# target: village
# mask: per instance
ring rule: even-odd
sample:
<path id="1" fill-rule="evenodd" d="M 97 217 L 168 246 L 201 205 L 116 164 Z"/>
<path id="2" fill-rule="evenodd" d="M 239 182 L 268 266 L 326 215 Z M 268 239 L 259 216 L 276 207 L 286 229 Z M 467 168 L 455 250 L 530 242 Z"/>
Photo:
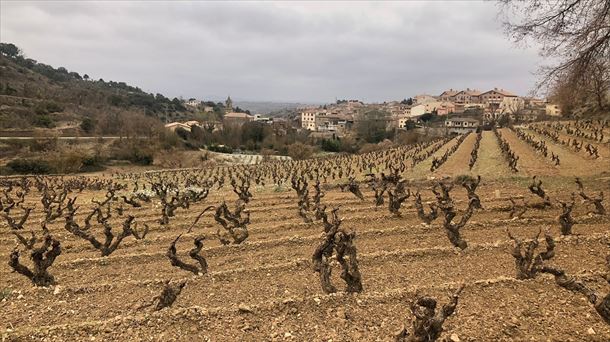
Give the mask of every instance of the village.
<path id="1" fill-rule="evenodd" d="M 240 126 L 248 122 L 257 122 L 283 128 L 290 127 L 309 132 L 311 138 L 339 138 L 350 134 L 358 121 L 363 120 L 365 113 L 374 113 L 377 120 L 384 121 L 387 131 L 408 130 L 425 127 L 436 129 L 435 135 L 450 134 L 461 134 L 475 131 L 481 127 L 490 127 L 502 122 L 531 122 L 563 115 L 559 105 L 547 100 L 530 97 L 520 96 L 501 88 L 494 88 L 483 92 L 475 89 L 467 88 L 463 90 L 449 89 L 438 95 L 420 94 L 403 100 L 379 103 L 368 103 L 358 100 L 339 100 L 331 104 L 300 107 L 292 111 L 290 116 L 276 116 L 264 114 L 254 114 L 233 106 L 230 95 L 222 106 L 222 114 L 213 119 L 193 120 L 182 122 L 175 121 L 165 124 L 166 128 L 174 131 L 178 128 L 190 131 L 193 126 L 203 127 L 214 130 L 222 130 L 225 125 Z M 212 114 L 216 108 L 205 102 L 191 98 L 183 103 L 188 107 Z"/>

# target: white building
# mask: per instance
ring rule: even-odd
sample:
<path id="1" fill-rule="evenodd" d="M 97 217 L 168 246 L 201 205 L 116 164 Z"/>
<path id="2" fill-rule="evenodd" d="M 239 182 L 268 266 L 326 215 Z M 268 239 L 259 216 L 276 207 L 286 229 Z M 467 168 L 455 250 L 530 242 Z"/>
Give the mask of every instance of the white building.
<path id="1" fill-rule="evenodd" d="M 311 131 L 316 131 L 316 118 L 318 115 L 318 111 L 316 110 L 306 110 L 300 113 L 301 121 L 301 127 Z"/>
<path id="2" fill-rule="evenodd" d="M 165 124 L 165 128 L 171 131 L 174 131 L 179 128 L 186 130 L 190 132 L 191 130 L 191 125 L 189 125 L 186 123 L 177 122 L 173 122 L 171 123 Z"/>
<path id="3" fill-rule="evenodd" d="M 412 121 L 416 121 L 414 120 L 413 120 L 409 117 L 408 116 L 398 117 L 398 128 L 399 128 L 403 129 L 407 127 L 406 126 L 407 121 L 411 120 Z"/>
<path id="4" fill-rule="evenodd" d="M 467 118 L 448 118 L 445 122 L 445 126 L 449 134 L 450 133 L 455 133 L 462 134 L 476 131 L 479 126 L 479 121 L 475 119 Z"/>
<path id="5" fill-rule="evenodd" d="M 494 105 L 498 106 L 506 97 L 513 98 L 519 97 L 518 96 L 507 91 L 503 89 L 495 88 L 494 89 L 480 94 L 479 98 L 482 103 L 489 105 Z"/>
<path id="6" fill-rule="evenodd" d="M 411 106 L 410 117 L 415 117 L 420 116 L 426 113 L 427 113 L 427 105 L 425 104 L 421 104 L 417 105 Z"/>
<path id="7" fill-rule="evenodd" d="M 416 106 L 411 107 L 410 113 L 409 117 L 415 117 L 420 116 L 427 113 L 431 113 L 436 110 L 437 111 L 441 110 L 440 116 L 454 111 L 455 107 L 449 102 L 433 101 L 435 102 L 428 102 L 424 104 L 414 105 Z"/>
<path id="8" fill-rule="evenodd" d="M 201 103 L 202 102 L 193 98 L 192 98 L 187 101 L 185 101 L 185 105 L 192 107 L 196 107 L 200 105 Z"/>
<path id="9" fill-rule="evenodd" d="M 546 115 L 551 116 L 561 116 L 562 114 L 559 105 L 551 103 L 546 103 L 545 110 Z"/>
<path id="10" fill-rule="evenodd" d="M 523 110 L 525 106 L 525 102 L 523 98 L 519 97 L 504 97 L 500 103 L 498 108 L 501 114 L 515 114 Z"/>
<path id="11" fill-rule="evenodd" d="M 265 117 L 260 114 L 255 114 L 254 117 L 254 121 L 259 122 L 270 124 L 274 123 L 273 122 L 273 118 L 267 117 Z"/>

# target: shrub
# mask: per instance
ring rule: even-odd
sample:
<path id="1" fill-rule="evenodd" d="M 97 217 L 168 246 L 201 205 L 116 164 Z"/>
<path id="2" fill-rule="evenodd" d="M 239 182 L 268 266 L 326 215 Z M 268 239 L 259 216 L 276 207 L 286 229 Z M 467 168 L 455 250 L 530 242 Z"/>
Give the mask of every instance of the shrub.
<path id="1" fill-rule="evenodd" d="M 313 154 L 314 150 L 312 146 L 307 145 L 297 142 L 288 146 L 288 154 L 292 159 L 297 160 L 301 160 L 311 158 Z"/>
<path id="2" fill-rule="evenodd" d="M 10 297 L 12 293 L 12 289 L 7 287 L 4 287 L 0 292 L 0 301 L 2 301 L 9 298 Z"/>
<path id="3" fill-rule="evenodd" d="M 322 150 L 329 152 L 339 152 L 341 149 L 341 145 L 340 141 L 332 139 L 326 139 L 322 140 L 320 145 Z"/>
<path id="4" fill-rule="evenodd" d="M 146 150 L 139 148 L 135 148 L 129 160 L 137 164 L 142 165 L 150 165 L 154 162 L 154 157 L 152 151 Z"/>
<path id="5" fill-rule="evenodd" d="M 82 161 L 82 166 L 80 170 L 82 172 L 90 172 L 101 171 L 105 169 L 103 165 L 104 161 L 102 157 L 98 155 L 88 155 L 90 156 L 85 156 Z"/>
<path id="6" fill-rule="evenodd" d="M 188 140 L 190 135 L 190 131 L 189 133 L 186 129 L 179 127 L 175 130 L 176 135 L 177 135 L 182 139 L 184 140 Z"/>
<path id="7" fill-rule="evenodd" d="M 50 101 L 45 103 L 46 109 L 48 113 L 51 113 L 60 112 L 64 111 L 64 107 L 57 103 L 52 101 Z"/>
<path id="8" fill-rule="evenodd" d="M 86 117 L 85 117 L 82 122 L 81 121 L 80 128 L 86 133 L 92 133 L 95 127 L 95 122 L 92 118 Z"/>
<path id="9" fill-rule="evenodd" d="M 408 145 L 417 143 L 421 141 L 423 137 L 418 133 L 413 131 L 405 131 L 407 132 L 402 131 L 404 132 L 399 132 L 396 137 L 396 142 L 401 145 Z"/>
<path id="10" fill-rule="evenodd" d="M 76 148 L 68 148 L 64 147 L 57 150 L 59 151 L 49 154 L 46 160 L 52 168 L 54 172 L 59 173 L 75 173 L 79 172 L 84 165 L 84 161 L 87 157 L 86 152 L 80 149 Z"/>
<path id="11" fill-rule="evenodd" d="M 150 142 L 146 141 L 126 141 L 120 142 L 115 142 L 113 150 L 111 154 L 111 159 L 127 160 L 140 165 L 151 165 L 154 160 L 154 152 L 153 147 L 150 146 Z"/>
<path id="12" fill-rule="evenodd" d="M 260 150 L 260 154 L 262 157 L 262 161 L 270 161 L 271 159 L 271 157 L 274 153 L 275 152 L 271 149 L 263 148 Z"/>
<path id="13" fill-rule="evenodd" d="M 219 145 L 213 144 L 209 146 L 208 145 L 208 150 L 221 153 L 233 153 L 233 149 L 231 147 L 224 145 Z"/>
<path id="14" fill-rule="evenodd" d="M 0 175 L 4 176 L 13 174 L 14 173 L 12 169 L 6 166 L 0 166 Z"/>
<path id="15" fill-rule="evenodd" d="M 28 145 L 31 152 L 42 152 L 51 151 L 56 149 L 58 145 L 58 140 L 57 138 L 54 138 L 50 139 L 36 139 L 27 141 L 26 144 Z"/>
<path id="16" fill-rule="evenodd" d="M 44 115 L 38 115 L 35 119 L 33 123 L 36 126 L 40 127 L 51 128 L 55 127 L 55 124 L 52 118 L 46 114 L 42 114 Z"/>
<path id="17" fill-rule="evenodd" d="M 178 135 L 174 132 L 165 129 L 160 132 L 159 136 L 159 140 L 161 144 L 161 147 L 166 150 L 170 150 L 171 148 L 176 147 L 179 143 L 179 139 Z"/>
<path id="18" fill-rule="evenodd" d="M 34 108 L 34 112 L 38 115 L 44 115 L 48 114 L 48 112 L 44 103 L 37 103 Z"/>
<path id="19" fill-rule="evenodd" d="M 52 172 L 52 168 L 47 161 L 42 160 L 38 159 L 16 159 L 7 163 L 7 167 L 9 167 L 13 172 L 21 174 L 48 174 Z"/>

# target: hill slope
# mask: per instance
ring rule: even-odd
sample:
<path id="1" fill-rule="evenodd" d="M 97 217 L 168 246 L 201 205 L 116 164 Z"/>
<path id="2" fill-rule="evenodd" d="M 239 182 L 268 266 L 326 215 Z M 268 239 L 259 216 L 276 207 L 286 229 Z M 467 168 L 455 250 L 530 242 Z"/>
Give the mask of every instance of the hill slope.
<path id="1" fill-rule="evenodd" d="M 86 74 L 82 75 L 62 67 L 55 68 L 24 56 L 19 48 L 12 44 L 0 43 L 0 129 L 30 129 L 34 127 L 61 128 L 78 127 L 85 118 L 90 118 L 99 134 L 112 134 L 127 121 L 141 121 L 140 116 L 151 118 L 150 123 L 189 119 L 193 115 L 178 98 L 170 99 L 160 94 L 149 94 L 136 87 L 120 82 L 97 80 L 90 80 Z"/>

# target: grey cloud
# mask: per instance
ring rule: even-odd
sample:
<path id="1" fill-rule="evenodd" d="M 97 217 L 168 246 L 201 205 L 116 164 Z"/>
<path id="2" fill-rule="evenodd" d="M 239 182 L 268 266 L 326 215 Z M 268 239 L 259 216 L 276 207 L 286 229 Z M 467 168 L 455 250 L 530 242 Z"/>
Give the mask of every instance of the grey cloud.
<path id="1" fill-rule="evenodd" d="M 524 95 L 533 85 L 536 79 L 532 74 L 540 60 L 534 47 L 517 50 L 504 35 L 496 14 L 498 8 L 491 2 L 385 2 L 381 3 L 263 2 L 56 2 L 1 2 L 0 39 L 17 44 L 30 56 L 44 62 L 108 80 L 126 81 L 150 92 L 161 92 L 167 95 L 202 98 L 217 95 L 231 94 L 234 98 L 285 101 L 331 101 L 335 98 L 357 98 L 369 101 L 400 99 L 423 92 L 438 93 L 446 88 L 476 87 L 481 89 L 500 86 Z"/>

